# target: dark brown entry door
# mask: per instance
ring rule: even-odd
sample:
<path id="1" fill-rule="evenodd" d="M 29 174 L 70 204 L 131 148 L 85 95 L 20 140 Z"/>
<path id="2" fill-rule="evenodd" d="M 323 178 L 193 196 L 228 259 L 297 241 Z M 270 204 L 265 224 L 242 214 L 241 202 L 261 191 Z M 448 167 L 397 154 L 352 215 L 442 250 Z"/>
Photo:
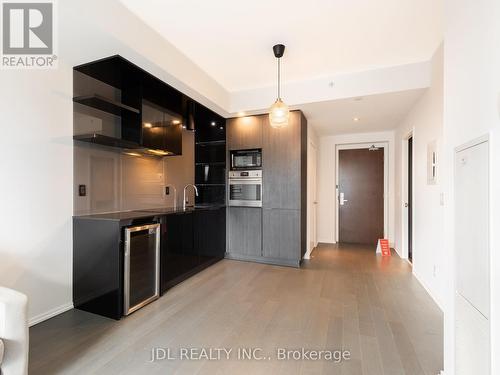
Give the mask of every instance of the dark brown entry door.
<path id="1" fill-rule="evenodd" d="M 339 150 L 339 242 L 376 245 L 378 239 L 383 238 L 384 230 L 384 149 L 380 148 L 377 150 L 359 149 Z"/>

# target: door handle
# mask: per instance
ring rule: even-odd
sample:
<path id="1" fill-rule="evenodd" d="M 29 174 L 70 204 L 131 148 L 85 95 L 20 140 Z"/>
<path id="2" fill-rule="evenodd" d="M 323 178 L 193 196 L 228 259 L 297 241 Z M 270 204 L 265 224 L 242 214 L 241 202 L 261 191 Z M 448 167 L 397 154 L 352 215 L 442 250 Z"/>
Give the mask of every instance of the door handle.
<path id="1" fill-rule="evenodd" d="M 349 201 L 345 199 L 344 198 L 344 194 L 342 191 L 339 195 L 339 201 L 340 205 L 344 205 L 346 201 L 347 202 Z"/>

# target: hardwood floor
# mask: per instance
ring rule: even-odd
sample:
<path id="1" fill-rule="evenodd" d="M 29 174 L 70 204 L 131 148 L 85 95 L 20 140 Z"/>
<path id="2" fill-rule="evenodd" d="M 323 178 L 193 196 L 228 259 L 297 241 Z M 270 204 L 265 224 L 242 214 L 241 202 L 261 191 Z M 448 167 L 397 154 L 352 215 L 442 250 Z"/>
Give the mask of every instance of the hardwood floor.
<path id="1" fill-rule="evenodd" d="M 30 374 L 306 374 L 431 374 L 436 375 L 443 367 L 443 350 L 442 313 L 411 273 L 411 266 L 396 255 L 391 258 L 376 257 L 372 249 L 350 246 L 321 245 L 313 253 L 314 257 L 300 269 L 289 268 L 226 260 L 220 262 L 175 287 L 157 301 L 118 322 L 77 310 L 73 310 L 30 328 Z M 164 360 L 149 362 L 152 348 L 172 349 L 171 355 L 178 357 L 180 348 L 233 348 L 230 359 L 212 360 Z M 322 360 L 278 360 L 276 353 L 277 348 L 297 349 L 344 350 L 350 351 L 350 359 L 339 363 Z M 266 360 L 237 360 L 237 348 L 261 348 Z"/>

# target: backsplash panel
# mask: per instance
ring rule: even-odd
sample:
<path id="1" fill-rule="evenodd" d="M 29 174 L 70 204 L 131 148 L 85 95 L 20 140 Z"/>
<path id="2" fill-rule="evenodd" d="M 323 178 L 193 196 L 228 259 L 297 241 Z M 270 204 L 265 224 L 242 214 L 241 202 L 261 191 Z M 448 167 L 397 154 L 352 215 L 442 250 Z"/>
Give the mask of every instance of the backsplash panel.
<path id="1" fill-rule="evenodd" d="M 182 206 L 182 191 L 185 184 L 194 184 L 194 133 L 189 131 L 183 131 L 183 156 L 156 157 L 128 155 L 122 150 L 74 141 L 74 214 L 79 215 L 162 207 L 174 207 L 174 192 L 171 187 L 169 196 L 165 194 L 165 186 L 170 185 L 177 189 L 177 206 Z M 79 196 L 79 185 L 86 185 L 86 196 Z M 194 195 L 191 188 L 188 195 L 190 203 L 194 203 Z M 76 116 L 74 121 L 81 121 Z"/>

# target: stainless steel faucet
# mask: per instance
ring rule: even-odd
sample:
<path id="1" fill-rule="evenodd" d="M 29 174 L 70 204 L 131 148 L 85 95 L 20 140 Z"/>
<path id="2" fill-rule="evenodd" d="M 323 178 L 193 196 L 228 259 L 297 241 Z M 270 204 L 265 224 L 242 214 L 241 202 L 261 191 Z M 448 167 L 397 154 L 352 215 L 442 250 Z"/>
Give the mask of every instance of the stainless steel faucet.
<path id="1" fill-rule="evenodd" d="M 198 190 L 196 186 L 192 184 L 188 184 L 184 187 L 183 192 L 183 209 L 186 209 L 186 204 L 189 203 L 187 199 L 186 198 L 186 191 L 189 186 L 193 187 L 194 191 L 196 196 L 198 196 Z"/>
<path id="2" fill-rule="evenodd" d="M 168 184 L 164 186 L 172 189 L 173 189 L 174 195 L 174 210 L 176 210 L 177 206 L 177 191 L 175 186 L 171 184 Z"/>

